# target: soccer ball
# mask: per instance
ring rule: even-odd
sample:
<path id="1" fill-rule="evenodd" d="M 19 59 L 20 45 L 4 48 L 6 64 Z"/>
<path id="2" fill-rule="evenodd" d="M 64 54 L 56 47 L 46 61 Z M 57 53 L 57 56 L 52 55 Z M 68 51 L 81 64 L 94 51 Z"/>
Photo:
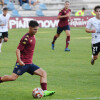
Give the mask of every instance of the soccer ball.
<path id="1" fill-rule="evenodd" d="M 43 97 L 43 93 L 44 93 L 42 89 L 40 88 L 35 88 L 32 92 L 32 96 L 35 98 L 42 98 Z"/>

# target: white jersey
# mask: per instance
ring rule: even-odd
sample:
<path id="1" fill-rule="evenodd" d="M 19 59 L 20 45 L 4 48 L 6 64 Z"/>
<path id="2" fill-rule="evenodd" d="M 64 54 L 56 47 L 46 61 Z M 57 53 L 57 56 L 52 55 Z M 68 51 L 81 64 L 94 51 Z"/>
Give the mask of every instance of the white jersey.
<path id="1" fill-rule="evenodd" d="M 96 43 L 100 42 L 100 19 L 99 21 L 96 17 L 92 17 L 94 18 L 91 18 L 88 20 L 86 28 L 89 29 L 90 29 L 94 30 L 92 29 L 96 30 L 96 33 L 92 33 L 92 44 L 96 44 Z"/>
<path id="2" fill-rule="evenodd" d="M 6 16 L 3 16 L 3 14 L 0 14 L 0 24 L 4 24 L 4 26 L 0 26 L 0 32 L 8 32 L 8 22 L 10 17 L 10 13 L 9 15 L 8 12 Z"/>

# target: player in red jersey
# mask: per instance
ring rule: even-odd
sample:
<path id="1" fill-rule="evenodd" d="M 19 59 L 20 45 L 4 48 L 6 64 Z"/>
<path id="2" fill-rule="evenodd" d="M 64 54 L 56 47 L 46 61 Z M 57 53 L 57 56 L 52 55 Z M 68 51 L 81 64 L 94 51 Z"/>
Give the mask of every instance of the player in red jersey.
<path id="1" fill-rule="evenodd" d="M 69 5 L 70 5 L 69 1 L 66 1 L 65 3 L 65 7 L 60 11 L 57 18 L 59 19 L 58 28 L 57 29 L 57 33 L 54 37 L 52 43 L 52 50 L 54 50 L 54 44 L 56 40 L 60 35 L 63 30 L 64 30 L 67 36 L 66 39 L 66 44 L 65 51 L 70 51 L 70 49 L 68 49 L 68 47 L 70 40 L 70 30 L 69 21 L 71 20 L 70 16 L 71 10 L 69 9 Z"/>
<path id="2" fill-rule="evenodd" d="M 34 22 L 33 20 L 29 22 L 29 32 L 24 35 L 21 40 L 18 46 L 16 51 L 17 61 L 14 69 L 12 75 L 8 76 L 9 75 L 6 75 L 2 77 L 0 77 L 0 83 L 6 82 L 9 81 L 15 81 L 19 76 L 25 74 L 23 73 L 27 72 L 32 75 L 35 75 L 33 74 L 40 76 L 40 81 L 41 87 L 44 91 L 44 96 L 48 96 L 53 94 L 56 92 L 52 91 L 47 91 L 47 76 L 45 71 L 39 67 L 37 65 L 33 64 L 32 59 L 33 61 L 33 55 L 35 47 L 35 41 L 36 43 L 35 34 L 37 33 L 39 26 L 39 25 L 35 20 Z"/>

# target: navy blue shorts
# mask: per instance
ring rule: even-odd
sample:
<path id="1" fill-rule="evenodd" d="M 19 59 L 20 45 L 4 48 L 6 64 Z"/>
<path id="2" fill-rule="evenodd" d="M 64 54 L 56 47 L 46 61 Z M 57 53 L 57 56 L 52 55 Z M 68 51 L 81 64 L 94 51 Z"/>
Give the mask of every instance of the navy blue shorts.
<path id="1" fill-rule="evenodd" d="M 0 39 L 3 38 L 7 37 L 8 39 L 8 32 L 0 32 Z"/>
<path id="2" fill-rule="evenodd" d="M 13 71 L 13 73 L 18 74 L 16 75 L 21 75 L 25 73 L 26 72 L 27 72 L 32 75 L 34 74 L 34 70 L 35 71 L 41 67 L 36 66 L 38 65 L 30 64 L 25 64 L 24 66 L 20 66 L 17 62 Z"/>
<path id="3" fill-rule="evenodd" d="M 70 26 L 69 25 L 65 25 L 67 26 L 61 27 L 58 26 L 57 30 L 57 34 L 60 34 L 64 29 L 64 31 L 69 30 L 70 30 Z"/>

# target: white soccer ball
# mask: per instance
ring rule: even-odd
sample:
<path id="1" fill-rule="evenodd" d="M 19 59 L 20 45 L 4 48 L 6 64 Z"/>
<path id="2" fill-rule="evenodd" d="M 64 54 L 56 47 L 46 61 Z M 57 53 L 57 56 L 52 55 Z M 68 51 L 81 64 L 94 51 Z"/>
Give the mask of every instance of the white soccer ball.
<path id="1" fill-rule="evenodd" d="M 42 98 L 43 97 L 43 93 L 44 93 L 42 89 L 40 88 L 35 88 L 32 92 L 32 96 L 35 98 Z"/>

